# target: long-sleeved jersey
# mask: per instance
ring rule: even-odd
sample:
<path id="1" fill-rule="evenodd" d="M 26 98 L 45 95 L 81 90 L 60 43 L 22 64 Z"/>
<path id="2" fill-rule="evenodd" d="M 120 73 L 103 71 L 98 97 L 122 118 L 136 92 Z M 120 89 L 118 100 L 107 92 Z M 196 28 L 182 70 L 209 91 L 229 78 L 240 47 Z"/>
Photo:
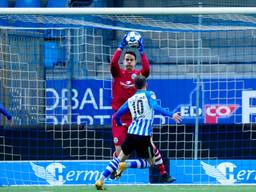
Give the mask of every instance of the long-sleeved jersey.
<path id="1" fill-rule="evenodd" d="M 157 103 L 155 94 L 152 92 L 144 90 L 139 90 L 121 106 L 119 110 L 118 110 L 115 115 L 117 125 L 122 125 L 122 123 L 120 117 L 124 114 L 130 111 L 130 112 L 132 116 L 132 122 L 128 128 L 128 133 L 130 134 L 146 136 L 151 136 L 152 132 L 152 126 L 154 118 L 154 111 L 158 112 L 166 116 L 172 116 L 172 113 L 164 109 L 160 106 Z"/>
<path id="2" fill-rule="evenodd" d="M 0 104 L 0 113 L 1 113 L 5 116 L 6 116 L 8 120 L 11 120 L 12 119 L 12 115 L 5 109 L 1 103 Z"/>
<path id="3" fill-rule="evenodd" d="M 110 70 L 113 77 L 112 90 L 112 108 L 115 112 L 116 111 L 120 108 L 122 104 L 126 102 L 128 98 L 132 96 L 136 91 L 136 89 L 134 85 L 134 81 L 135 77 L 141 74 L 142 75 L 146 77 L 148 77 L 150 72 L 150 68 L 148 59 L 147 58 L 145 53 L 141 55 L 142 70 L 133 70 L 129 72 L 126 70 L 121 68 L 118 62 L 121 55 L 122 51 L 121 51 L 117 49 L 114 54 L 111 63 Z"/>

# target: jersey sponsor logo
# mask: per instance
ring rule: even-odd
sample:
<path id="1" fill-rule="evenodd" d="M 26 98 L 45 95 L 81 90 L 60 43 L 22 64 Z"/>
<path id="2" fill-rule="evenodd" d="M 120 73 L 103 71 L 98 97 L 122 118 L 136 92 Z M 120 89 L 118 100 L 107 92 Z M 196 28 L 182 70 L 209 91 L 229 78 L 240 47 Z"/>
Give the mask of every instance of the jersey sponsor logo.
<path id="1" fill-rule="evenodd" d="M 214 124 L 218 123 L 218 119 L 221 118 L 227 118 L 231 116 L 235 111 L 238 107 L 238 105 L 237 104 L 227 105 L 222 105 L 216 104 L 218 105 L 205 105 L 205 123 L 209 123 Z"/>
<path id="2" fill-rule="evenodd" d="M 124 82 L 120 82 L 120 84 L 123 88 L 127 89 L 132 88 L 134 88 L 135 85 L 130 81 L 126 81 L 124 84 Z"/>

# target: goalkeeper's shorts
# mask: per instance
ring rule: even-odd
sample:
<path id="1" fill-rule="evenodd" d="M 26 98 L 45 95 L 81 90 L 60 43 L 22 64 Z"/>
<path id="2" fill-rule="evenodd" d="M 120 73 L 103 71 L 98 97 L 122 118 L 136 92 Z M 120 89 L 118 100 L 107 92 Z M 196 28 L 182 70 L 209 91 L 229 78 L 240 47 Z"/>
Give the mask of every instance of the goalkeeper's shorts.
<path id="1" fill-rule="evenodd" d="M 113 141 L 115 146 L 120 146 L 124 141 L 127 135 L 128 127 L 131 123 L 132 120 L 130 119 L 130 115 L 129 118 L 122 118 L 122 123 L 124 123 L 127 125 L 123 126 L 117 126 L 116 123 L 115 118 L 112 118 L 112 131 Z"/>

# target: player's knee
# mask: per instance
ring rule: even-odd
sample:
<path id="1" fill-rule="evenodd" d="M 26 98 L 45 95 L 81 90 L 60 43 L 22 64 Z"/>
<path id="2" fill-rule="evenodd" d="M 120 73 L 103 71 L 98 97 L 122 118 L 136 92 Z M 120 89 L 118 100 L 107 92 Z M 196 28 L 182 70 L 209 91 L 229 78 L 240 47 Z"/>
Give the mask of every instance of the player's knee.
<path id="1" fill-rule="evenodd" d="M 113 154 L 113 158 L 119 157 L 118 156 L 118 155 L 117 151 L 114 151 Z"/>
<path id="2" fill-rule="evenodd" d="M 113 154 L 113 158 L 118 157 L 121 151 L 121 147 L 119 146 L 115 146 L 115 152 Z"/>

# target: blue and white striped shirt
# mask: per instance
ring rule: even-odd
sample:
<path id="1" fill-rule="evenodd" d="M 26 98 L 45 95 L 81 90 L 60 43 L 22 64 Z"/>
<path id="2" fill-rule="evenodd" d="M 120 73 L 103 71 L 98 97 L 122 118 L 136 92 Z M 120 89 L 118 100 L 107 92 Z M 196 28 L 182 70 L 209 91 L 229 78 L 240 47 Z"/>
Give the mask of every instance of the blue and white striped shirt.
<path id="1" fill-rule="evenodd" d="M 117 125 L 121 126 L 122 124 L 120 117 L 124 114 L 130 111 L 133 120 L 131 124 L 128 129 L 128 133 L 131 134 L 145 136 L 151 136 L 152 132 L 152 126 L 154 118 L 154 111 L 156 111 L 166 116 L 172 116 L 172 113 L 164 109 L 160 106 L 157 104 L 156 99 L 154 92 L 143 90 L 139 90 L 123 104 L 117 112 L 116 115 L 116 119 Z"/>

